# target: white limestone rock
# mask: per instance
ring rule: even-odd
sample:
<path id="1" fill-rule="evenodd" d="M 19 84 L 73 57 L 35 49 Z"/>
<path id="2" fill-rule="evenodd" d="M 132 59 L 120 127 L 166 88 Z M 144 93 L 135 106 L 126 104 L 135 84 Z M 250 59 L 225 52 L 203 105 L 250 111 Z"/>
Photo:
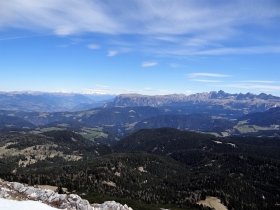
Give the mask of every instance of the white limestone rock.
<path id="1" fill-rule="evenodd" d="M 0 179 L 0 198 L 10 199 L 25 200 L 33 200 L 42 202 L 58 209 L 71 210 L 133 210 L 129 207 L 127 205 L 123 205 L 114 201 L 107 201 L 102 204 L 94 204 L 90 205 L 88 201 L 83 199 L 79 196 L 75 194 L 69 194 L 71 195 L 63 194 L 59 194 L 51 190 L 42 189 L 34 187 L 29 186 L 25 186 L 22 184 L 15 182 L 5 182 Z"/>

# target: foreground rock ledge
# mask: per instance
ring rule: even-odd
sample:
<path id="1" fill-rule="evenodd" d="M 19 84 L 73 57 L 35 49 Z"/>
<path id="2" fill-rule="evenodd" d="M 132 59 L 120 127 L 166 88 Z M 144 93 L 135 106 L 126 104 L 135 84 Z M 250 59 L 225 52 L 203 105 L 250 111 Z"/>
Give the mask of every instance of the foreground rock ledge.
<path id="1" fill-rule="evenodd" d="M 80 210 L 105 210 L 109 209 L 116 210 L 133 210 L 129 207 L 127 205 L 123 205 L 114 201 L 107 201 L 102 204 L 91 204 L 86 200 L 83 199 L 79 196 L 75 194 L 69 194 L 71 195 L 63 194 L 59 194 L 51 190 L 43 189 L 24 185 L 20 183 L 14 182 L 7 182 L 0 179 L 0 198 L 2 198 L 22 201 L 25 200 L 30 200 L 39 201 L 46 204 L 59 209 Z"/>

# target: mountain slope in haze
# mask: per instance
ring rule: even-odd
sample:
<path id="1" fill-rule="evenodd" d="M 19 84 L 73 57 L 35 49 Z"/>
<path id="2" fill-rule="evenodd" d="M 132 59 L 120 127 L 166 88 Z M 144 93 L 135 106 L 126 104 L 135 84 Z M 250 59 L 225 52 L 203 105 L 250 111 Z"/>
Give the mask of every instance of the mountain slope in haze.
<path id="1" fill-rule="evenodd" d="M 72 110 L 73 112 L 76 111 L 88 110 L 93 109 L 95 108 L 104 106 L 105 104 L 110 102 L 113 101 L 113 97 L 112 99 L 99 101 L 88 103 L 81 103 L 72 108 L 71 112 Z"/>
<path id="2" fill-rule="evenodd" d="M 269 136 L 271 137 L 276 136 L 280 136 L 280 107 L 275 107 L 263 112 L 250 113 L 236 120 L 236 124 L 234 127 L 235 131 L 236 131 L 242 134 L 257 136 Z"/>
<path id="3" fill-rule="evenodd" d="M 182 130 L 191 130 L 210 131 L 214 129 L 216 127 L 222 127 L 225 129 L 228 127 L 232 127 L 234 124 L 234 122 L 226 119 L 216 119 L 206 114 L 201 113 L 201 114 L 179 115 L 162 115 L 149 118 L 143 120 L 137 123 L 133 128 L 133 130 L 137 130 L 147 128 L 158 128 L 165 127 L 176 128 Z"/>
<path id="4" fill-rule="evenodd" d="M 25 120 L 18 117 L 12 116 L 10 116 L 0 115 L 0 130 L 3 129 L 7 130 L 15 128 L 19 128 L 19 129 L 23 128 L 27 128 L 32 129 L 30 128 L 35 128 L 35 125 Z"/>
<path id="5" fill-rule="evenodd" d="M 264 112 L 251 113 L 251 114 L 246 115 L 238 120 L 241 120 L 239 121 L 245 120 L 247 124 L 252 124 L 262 126 L 267 126 L 276 125 L 280 126 L 280 107 L 274 107 L 276 108 L 272 108 Z"/>
<path id="6" fill-rule="evenodd" d="M 115 96 L 109 95 L 92 95 L 86 94 L 64 93 L 58 93 L 36 92 L 0 92 L 0 110 L 28 111 L 29 112 L 52 112 L 65 111 L 69 111 L 76 107 L 79 107 L 79 104 L 91 104 L 96 103 L 99 101 L 104 101 L 98 104 L 96 104 L 101 106 L 105 103 L 107 99 L 111 99 Z"/>
<path id="7" fill-rule="evenodd" d="M 27 112 L 5 111 L 0 111 L 0 114 L 5 115 L 13 115 L 19 117 L 28 121 L 38 126 L 48 124 L 54 122 L 70 122 L 77 121 L 86 125 L 91 126 L 110 125 L 123 124 L 127 124 L 134 123 L 146 118 L 163 114 L 162 111 L 154 107 L 113 107 L 111 108 L 97 108 L 89 110 L 84 111 L 70 112 L 56 112 L 52 113 L 44 112 Z"/>

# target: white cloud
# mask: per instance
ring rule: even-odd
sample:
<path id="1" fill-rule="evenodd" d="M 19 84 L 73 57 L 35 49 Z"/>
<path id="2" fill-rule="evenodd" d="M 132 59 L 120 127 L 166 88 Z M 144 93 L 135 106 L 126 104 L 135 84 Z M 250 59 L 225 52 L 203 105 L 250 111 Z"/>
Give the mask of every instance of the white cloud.
<path id="1" fill-rule="evenodd" d="M 186 75 L 190 78 L 203 77 L 230 77 L 231 75 L 220 74 L 210 73 L 191 73 Z"/>
<path id="2" fill-rule="evenodd" d="M 8 1 L 1 1 L 0 5 L 3 9 L 1 14 L 0 27 L 26 27 L 32 30 L 32 26 L 50 29 L 61 35 L 65 35 L 84 32 L 99 32 L 113 34 L 133 33 L 144 34 L 157 34 L 159 38 L 170 40 L 169 34 L 191 34 L 194 32 L 198 34 L 206 34 L 202 32 L 222 32 L 228 30 L 233 30 L 237 26 L 242 26 L 251 23 L 260 25 L 264 22 L 268 23 L 271 18 L 279 17 L 279 6 L 273 5 L 273 1 L 245 1 L 239 0 L 230 2 L 215 4 L 198 1 L 187 1 L 181 0 L 175 1 L 171 0 L 161 1 L 133 0 L 126 2 L 119 0 L 105 2 L 101 0 L 97 0 L 93 1 L 89 0 L 58 0 L 27 0 L 23 1 L 11 0 Z"/>
<path id="3" fill-rule="evenodd" d="M 164 46 L 164 48 L 160 46 L 156 48 L 152 48 L 148 50 L 150 51 L 161 56 L 167 55 L 176 56 L 184 56 L 182 57 L 191 56 L 209 56 L 230 55 L 234 55 L 265 54 L 271 53 L 275 54 L 279 54 L 280 52 L 280 46 L 277 42 L 275 46 L 267 45 L 260 46 L 234 47 L 229 48 L 225 47 L 208 46 L 209 49 L 205 50 L 202 45 L 201 47 L 188 48 L 180 46 L 175 46 L 172 48 L 166 48 L 166 46 Z"/>
<path id="4" fill-rule="evenodd" d="M 57 208 L 52 207 L 47 205 L 47 204 L 39 202 L 40 201 L 30 201 L 32 200 L 24 201 L 10 200 L 8 199 L 0 198 L 0 209 L 10 210 L 19 209 L 25 210 L 30 209 L 50 210 L 56 210 Z"/>
<path id="5" fill-rule="evenodd" d="M 191 81 L 201 82 L 206 83 L 217 83 L 222 82 L 217 80 L 213 80 L 199 79 L 191 79 Z"/>
<path id="6" fill-rule="evenodd" d="M 280 53 L 279 38 L 276 33 L 268 38 L 264 30 L 279 31 L 279 25 L 280 11 L 279 4 L 272 0 L 252 1 L 254 0 L 219 1 L 214 3 L 206 1 L 164 0 L 166 1 L 130 0 L 129 2 L 121 0 L 108 1 L 98 0 L 58 0 L 26 0 L 22 1 L 14 0 L 0 1 L 1 14 L 0 19 L 0 29 L 13 28 L 21 28 L 33 31 L 47 31 L 59 36 L 78 35 L 85 33 L 99 33 L 113 35 L 125 35 L 124 41 L 129 44 L 135 46 L 142 51 L 149 52 L 158 53 L 166 55 L 213 55 L 236 54 Z M 242 38 L 250 35 L 251 31 L 245 29 L 248 25 L 257 28 L 254 32 L 254 36 L 250 36 L 252 40 L 255 40 L 251 46 L 236 48 L 231 48 L 227 41 L 234 42 L 238 42 L 235 40 L 247 40 Z M 137 43 L 132 39 L 127 39 L 127 36 L 133 36 L 138 35 L 140 39 Z M 149 43 L 146 45 L 140 45 L 144 42 Z M 241 43 L 243 45 L 248 43 Z"/>
<path id="7" fill-rule="evenodd" d="M 155 66 L 159 63 L 153 61 L 151 62 L 144 62 L 140 65 L 143 67 L 150 67 Z"/>
<path id="8" fill-rule="evenodd" d="M 101 47 L 99 45 L 95 44 L 89 44 L 87 47 L 90 49 L 99 49 Z"/>
<path id="9" fill-rule="evenodd" d="M 108 52 L 107 56 L 112 57 L 118 54 L 118 52 L 113 50 L 112 50 L 108 51 Z"/>
<path id="10" fill-rule="evenodd" d="M 219 83 L 223 81 L 217 80 L 211 80 L 207 78 L 221 78 L 230 77 L 231 75 L 220 74 L 214 73 L 189 73 L 191 74 L 187 74 L 187 75 L 190 80 L 190 81 L 206 83 Z"/>
<path id="11" fill-rule="evenodd" d="M 117 50 L 112 50 L 108 51 L 108 52 L 107 56 L 112 57 L 118 54 L 130 52 L 132 50 L 128 48 L 121 48 Z"/>

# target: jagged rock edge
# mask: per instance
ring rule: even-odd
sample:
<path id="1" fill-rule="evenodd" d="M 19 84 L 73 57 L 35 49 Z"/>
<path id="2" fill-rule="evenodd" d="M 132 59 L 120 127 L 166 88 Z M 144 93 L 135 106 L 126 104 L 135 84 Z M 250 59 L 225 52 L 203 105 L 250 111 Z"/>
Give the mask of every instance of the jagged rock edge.
<path id="1" fill-rule="evenodd" d="M 134 210 L 126 205 L 123 205 L 114 201 L 107 201 L 102 204 L 91 204 L 86 200 L 75 194 L 59 194 L 51 190 L 34 187 L 30 186 L 26 186 L 20 183 L 3 181 L 4 180 L 0 179 L 0 198 L 15 200 L 21 200 L 19 201 L 29 200 L 38 201 L 59 209 L 76 210 L 101 210 L 105 209 L 120 210 Z"/>

